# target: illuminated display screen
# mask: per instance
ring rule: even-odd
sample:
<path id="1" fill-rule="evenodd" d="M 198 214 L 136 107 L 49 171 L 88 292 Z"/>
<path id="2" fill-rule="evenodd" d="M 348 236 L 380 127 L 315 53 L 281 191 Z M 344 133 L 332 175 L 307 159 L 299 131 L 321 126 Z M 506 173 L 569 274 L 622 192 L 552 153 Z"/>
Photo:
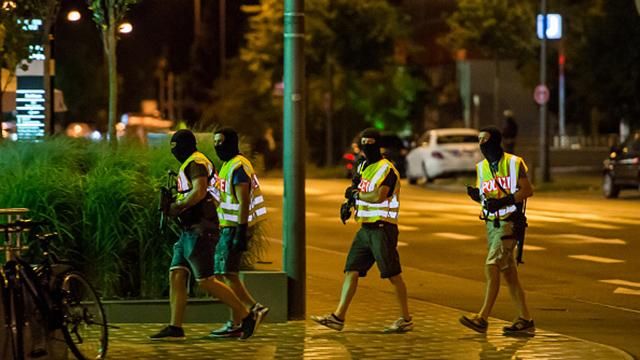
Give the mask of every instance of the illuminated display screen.
<path id="1" fill-rule="evenodd" d="M 44 48 L 42 44 L 35 42 L 42 38 L 39 34 L 42 30 L 42 20 L 38 19 L 28 19 L 18 22 L 23 25 L 23 29 L 34 32 L 34 43 L 28 46 L 30 51 L 29 60 L 29 69 L 25 71 L 19 68 L 17 72 L 16 111 L 16 124 L 18 140 L 27 141 L 40 141 L 45 135 L 45 94 L 43 78 L 43 72 Z"/>

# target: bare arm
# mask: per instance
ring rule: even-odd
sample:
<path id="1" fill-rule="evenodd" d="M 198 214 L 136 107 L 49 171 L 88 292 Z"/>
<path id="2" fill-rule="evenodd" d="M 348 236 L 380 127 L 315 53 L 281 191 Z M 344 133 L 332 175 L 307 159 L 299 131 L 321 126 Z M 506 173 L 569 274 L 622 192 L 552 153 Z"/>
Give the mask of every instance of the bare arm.
<path id="1" fill-rule="evenodd" d="M 187 209 L 197 204 L 204 199 L 207 193 L 207 178 L 203 176 L 199 176 L 192 180 L 192 189 L 187 193 L 183 199 L 176 202 L 171 205 L 171 213 L 178 214 Z"/>
<path id="2" fill-rule="evenodd" d="M 533 188 L 525 172 L 518 180 L 518 191 L 514 194 L 515 202 L 520 203 L 533 195 Z"/>
<path id="3" fill-rule="evenodd" d="M 390 190 L 390 186 L 382 185 L 375 190 L 371 192 L 360 192 L 358 198 L 361 200 L 371 203 L 379 203 L 385 200 Z"/>

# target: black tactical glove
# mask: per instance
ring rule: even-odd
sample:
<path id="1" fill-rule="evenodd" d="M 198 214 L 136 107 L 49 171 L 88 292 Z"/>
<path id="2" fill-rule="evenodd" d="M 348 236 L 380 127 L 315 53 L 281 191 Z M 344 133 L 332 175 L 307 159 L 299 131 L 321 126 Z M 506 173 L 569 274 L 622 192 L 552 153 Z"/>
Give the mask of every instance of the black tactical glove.
<path id="1" fill-rule="evenodd" d="M 510 194 L 505 197 L 498 199 L 488 199 L 486 202 L 486 207 L 489 212 L 492 213 L 496 212 L 502 208 L 503 208 L 510 205 L 514 205 L 515 203 L 515 198 L 513 194 Z"/>
<path id="2" fill-rule="evenodd" d="M 352 187 L 347 187 L 349 188 L 345 189 L 345 195 L 344 193 L 345 199 L 347 199 L 349 201 L 353 201 L 357 200 L 357 195 L 359 192 L 360 191 L 356 188 Z"/>
<path id="3" fill-rule="evenodd" d="M 344 201 L 346 202 L 343 202 L 340 208 L 340 218 L 343 224 L 347 224 L 346 223 L 351 216 L 351 210 L 352 204 L 348 201 Z"/>
<path id="4" fill-rule="evenodd" d="M 481 200 L 480 193 L 479 189 L 471 186 L 467 185 L 467 194 L 473 201 L 480 202 Z"/>
<path id="5" fill-rule="evenodd" d="M 242 252 L 248 250 L 247 241 L 247 237 L 248 224 L 238 224 L 235 229 L 235 234 L 232 243 L 232 249 L 237 252 Z"/>

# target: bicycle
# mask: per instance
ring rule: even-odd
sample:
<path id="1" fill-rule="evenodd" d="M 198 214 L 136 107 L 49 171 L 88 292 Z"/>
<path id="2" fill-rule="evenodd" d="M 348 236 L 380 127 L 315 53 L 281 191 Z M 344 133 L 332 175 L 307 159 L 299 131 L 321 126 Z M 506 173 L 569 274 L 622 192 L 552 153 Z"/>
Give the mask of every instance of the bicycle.
<path id="1" fill-rule="evenodd" d="M 4 248 L 10 256 L 0 271 L 0 288 L 2 301 L 5 311 L 5 325 L 13 359 L 24 359 L 26 355 L 32 358 L 48 355 L 47 340 L 64 341 L 69 349 L 77 359 L 105 359 L 108 346 L 108 323 L 100 300 L 94 289 L 81 273 L 75 270 L 69 262 L 60 259 L 50 250 L 52 241 L 58 237 L 57 233 L 33 233 L 32 229 L 44 225 L 30 220 L 17 220 L 7 224 L 0 224 L 0 230 L 5 233 L 6 244 Z M 9 244 L 9 234 L 27 232 L 38 241 L 27 246 Z M 21 251 L 32 249 L 37 242 L 43 259 L 34 267 L 21 257 Z M 60 329 L 64 340 L 57 339 L 52 335 Z M 31 351 L 25 351 L 25 345 L 30 345 Z"/>

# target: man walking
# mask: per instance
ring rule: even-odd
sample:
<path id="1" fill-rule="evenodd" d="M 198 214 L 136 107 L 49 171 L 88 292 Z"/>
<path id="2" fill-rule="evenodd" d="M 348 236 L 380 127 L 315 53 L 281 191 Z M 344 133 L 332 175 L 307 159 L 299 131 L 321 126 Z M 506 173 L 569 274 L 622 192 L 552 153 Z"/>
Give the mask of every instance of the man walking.
<path id="1" fill-rule="evenodd" d="M 248 249 L 248 244 L 258 223 L 266 219 L 266 208 L 256 175 L 252 165 L 239 151 L 238 136 L 235 130 L 228 128 L 224 128 L 214 133 L 214 147 L 217 155 L 223 163 L 214 186 L 219 190 L 220 202 L 217 211 L 220 227 L 220 238 L 215 250 L 215 273 L 217 278 L 225 282 L 233 291 L 244 305 L 248 307 L 259 316 L 258 321 L 268 314 L 269 308 L 259 303 L 252 297 L 239 277 L 240 264 L 243 253 Z M 222 327 L 211 332 L 209 337 L 230 337 L 239 336 L 243 331 L 239 323 L 229 321 Z"/>
<path id="2" fill-rule="evenodd" d="M 399 208 L 400 176 L 397 170 L 389 160 L 382 158 L 380 150 L 380 133 L 374 129 L 366 129 L 360 134 L 359 143 L 367 161 L 357 168 L 360 181 L 346 189 L 345 198 L 354 202 L 356 207 L 355 220 L 362 224 L 353 241 L 349 252 L 344 270 L 345 274 L 340 301 L 334 313 L 323 316 L 311 316 L 312 320 L 324 326 L 338 331 L 343 330 L 348 308 L 355 294 L 359 278 L 365 276 L 375 262 L 383 279 L 389 279 L 395 291 L 400 307 L 400 317 L 384 331 L 389 332 L 405 332 L 413 329 L 413 321 L 409 312 L 406 286 L 401 275 L 401 266 L 397 249 L 398 233 L 397 223 Z M 345 221 L 344 213 L 342 208 L 340 217 Z"/>
<path id="3" fill-rule="evenodd" d="M 488 326 L 488 320 L 499 292 L 501 272 L 507 283 L 511 297 L 518 310 L 518 317 L 511 326 L 503 327 L 504 334 L 535 332 L 535 327 L 525 301 L 525 294 L 519 281 L 516 263 L 513 254 L 518 238 L 523 237 L 526 224 L 523 211 L 524 200 L 533 195 L 533 189 L 527 177 L 527 167 L 522 159 L 514 155 L 504 152 L 501 146 L 501 133 L 496 127 L 488 127 L 480 130 L 479 137 L 479 144 L 485 159 L 476 165 L 477 175 L 476 187 L 467 186 L 467 192 L 471 199 L 482 204 L 483 217 L 485 221 L 489 248 L 485 263 L 486 287 L 484 303 L 479 313 L 459 318 L 461 324 L 477 332 L 486 333 Z"/>
<path id="4" fill-rule="evenodd" d="M 215 170 L 210 160 L 196 148 L 196 138 L 190 130 L 179 130 L 171 137 L 171 150 L 176 159 L 181 162 L 177 182 L 178 195 L 176 201 L 171 204 L 170 215 L 178 217 L 182 227 L 180 236 L 173 248 L 173 256 L 170 267 L 170 293 L 171 321 L 169 325 L 150 337 L 151 340 L 185 340 L 185 335 L 182 327 L 187 299 L 187 286 L 189 277 L 192 272 L 199 286 L 213 297 L 219 299 L 232 309 L 233 322 L 240 326 L 242 339 L 252 336 L 259 323 L 259 314 L 256 314 L 243 304 L 229 287 L 214 278 L 213 256 L 218 233 L 218 224 L 213 196 L 207 191 L 208 184 L 215 174 Z"/>

